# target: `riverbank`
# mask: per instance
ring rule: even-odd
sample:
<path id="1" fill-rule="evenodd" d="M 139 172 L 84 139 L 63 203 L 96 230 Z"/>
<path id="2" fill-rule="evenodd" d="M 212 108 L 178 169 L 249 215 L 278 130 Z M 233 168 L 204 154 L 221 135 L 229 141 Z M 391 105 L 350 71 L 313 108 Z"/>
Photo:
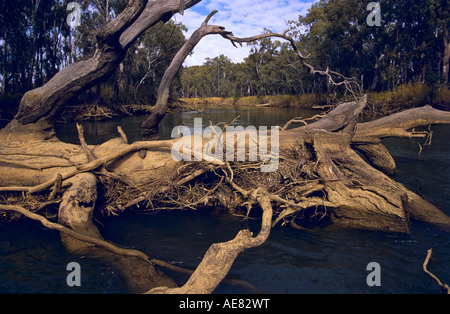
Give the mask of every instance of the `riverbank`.
<path id="1" fill-rule="evenodd" d="M 401 86 L 393 91 L 381 92 L 367 92 L 368 96 L 368 105 L 366 109 L 367 113 L 371 115 L 385 115 L 394 113 L 398 111 L 427 105 L 431 105 L 437 109 L 450 111 L 450 90 L 444 85 L 433 87 L 418 83 Z M 236 97 L 231 97 L 223 98 L 219 97 L 199 98 L 182 98 L 180 100 L 184 106 L 200 106 L 205 105 L 209 107 L 234 106 L 279 107 L 290 108 L 313 109 L 327 108 L 327 95 L 321 94 L 304 94 L 302 95 L 284 95 L 262 96 Z"/>
<path id="2" fill-rule="evenodd" d="M 365 111 L 367 115 L 378 116 L 383 116 L 411 108 L 431 105 L 437 109 L 450 111 L 450 89 L 444 85 L 431 86 L 419 83 L 400 86 L 393 91 L 379 92 L 368 92 L 368 103 Z M 201 110 L 207 107 L 273 107 L 307 109 L 327 109 L 327 94 L 303 94 L 301 95 L 283 95 L 261 96 L 235 97 L 182 98 L 177 100 L 171 99 L 169 107 L 169 111 L 182 111 Z M 106 120 L 116 117 L 136 116 L 151 113 L 152 104 L 115 104 L 107 102 L 102 104 L 97 103 L 81 104 L 77 103 L 66 107 L 60 118 L 59 122 L 80 121 L 89 121 Z M 0 95 L 0 128 L 5 125 L 14 117 L 22 95 Z"/>

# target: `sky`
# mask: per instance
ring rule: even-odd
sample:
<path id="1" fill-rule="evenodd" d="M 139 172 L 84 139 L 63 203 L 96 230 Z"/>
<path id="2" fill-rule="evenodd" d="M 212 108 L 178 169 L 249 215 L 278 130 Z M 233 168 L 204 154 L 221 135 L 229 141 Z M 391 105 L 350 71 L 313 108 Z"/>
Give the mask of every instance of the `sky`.
<path id="1" fill-rule="evenodd" d="M 221 25 L 238 37 L 247 37 L 262 34 L 265 27 L 274 32 L 283 32 L 287 27 L 286 22 L 290 20 L 298 20 L 299 15 L 306 15 L 307 11 L 316 0 L 203 0 L 198 4 L 184 12 L 184 15 L 176 14 L 173 18 L 175 22 L 181 22 L 189 29 L 185 35 L 188 39 L 194 31 L 199 27 L 210 12 L 216 9 L 218 11 L 209 22 L 210 25 Z M 249 54 L 250 49 L 244 43 L 242 47 L 235 48 L 230 41 L 224 39 L 219 35 L 209 35 L 202 38 L 200 42 L 194 49 L 194 53 L 187 57 L 184 66 L 201 65 L 204 63 L 206 58 L 213 58 L 222 54 L 228 57 L 235 63 L 242 62 Z"/>

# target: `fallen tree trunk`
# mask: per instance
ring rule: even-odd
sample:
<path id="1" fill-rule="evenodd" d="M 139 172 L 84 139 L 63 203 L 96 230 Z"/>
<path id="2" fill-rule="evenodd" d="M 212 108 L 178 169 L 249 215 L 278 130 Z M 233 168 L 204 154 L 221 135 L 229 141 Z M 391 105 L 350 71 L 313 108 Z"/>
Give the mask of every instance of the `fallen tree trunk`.
<path id="1" fill-rule="evenodd" d="M 278 171 L 263 173 L 259 170 L 264 161 L 249 162 L 223 161 L 211 157 L 196 161 L 175 161 L 172 157 L 172 147 L 182 139 L 128 143 L 122 136 L 97 146 L 74 145 L 60 142 L 54 137 L 46 140 L 40 137 L 27 136 L 23 132 L 13 133 L 10 128 L 1 130 L 0 171 L 6 175 L 0 177 L 0 184 L 2 193 L 27 193 L 32 196 L 63 197 L 59 207 L 59 221 L 66 226 L 94 238 L 102 239 L 91 219 L 92 212 L 96 207 L 96 180 L 103 186 L 102 190 L 114 194 L 105 207 L 118 212 L 130 203 L 141 204 L 150 208 L 167 207 L 197 208 L 203 206 L 222 206 L 234 213 L 257 214 L 259 208 L 270 208 L 271 227 L 278 223 L 311 226 L 337 226 L 393 232 L 410 233 L 410 218 L 449 228 L 450 218 L 433 206 L 362 159 L 353 148 L 358 145 L 380 143 L 379 139 L 390 136 L 418 137 L 426 134 L 405 129 L 436 123 L 450 123 L 450 113 L 426 107 L 414 109 L 366 123 L 358 123 L 357 119 L 366 104 L 364 98 L 358 101 L 341 104 L 320 120 L 304 126 L 279 132 L 280 151 Z M 176 289 L 173 282 L 150 264 L 137 258 L 127 257 L 127 262 L 120 262 L 120 267 L 134 283 L 133 291 L 142 292 L 157 288 L 152 293 L 190 292 L 210 293 L 227 273 L 237 255 L 249 246 L 243 243 L 257 243 L 248 233 L 242 232 L 231 242 L 212 246 L 191 281 Z M 62 235 L 68 249 L 99 250 L 88 243 Z M 257 239 L 267 238 L 268 231 L 266 209 L 262 214 L 264 227 Z M 200 282 L 209 276 L 211 286 L 200 288 Z M 403 131 L 398 128 L 391 134 L 387 130 L 395 125 L 402 125 Z M 250 195 L 259 188 L 264 188 L 264 199 L 260 194 Z M 143 280 L 143 274 L 148 274 L 150 268 L 152 273 L 150 280 Z M 203 149 L 210 139 L 200 138 Z M 191 188 L 189 195 L 184 188 L 188 183 Z M 187 141 L 194 144 L 196 134 Z M 223 251 L 223 260 L 215 253 Z"/>
<path id="2" fill-rule="evenodd" d="M 178 140 L 139 142 L 127 144 L 119 137 L 101 145 L 90 147 L 97 159 L 89 162 L 81 146 L 58 142 L 55 138 L 46 141 L 16 136 L 4 129 L 0 132 L 0 136 L 4 139 L 0 153 L 0 167 L 3 173 L 9 174 L 0 178 L 1 191 L 38 193 L 47 191 L 53 186 L 58 172 L 66 180 L 80 173 L 92 172 L 104 168 L 118 179 L 132 186 L 142 188 L 139 194 L 143 202 L 160 192 L 164 193 L 216 167 L 223 167 L 225 163 L 215 162 L 177 162 L 172 159 L 171 148 Z M 357 155 L 353 149 L 364 142 L 375 143 L 384 137 L 392 136 L 411 137 L 424 137 L 423 132 L 394 129 L 392 124 L 405 123 L 406 127 L 450 122 L 449 113 L 426 107 L 413 109 L 371 122 L 358 123 L 348 132 L 343 131 L 349 120 L 347 116 L 349 112 L 356 113 L 361 109 L 361 105 L 355 102 L 342 104 L 332 111 L 325 118 L 305 126 L 280 132 L 280 163 L 289 159 L 283 156 L 283 152 L 293 148 L 304 154 L 296 157 L 307 161 L 296 170 L 300 172 L 312 165 L 316 166 L 310 172 L 310 179 L 319 180 L 323 186 L 329 184 L 327 195 L 328 202 L 333 185 L 345 184 L 338 189 L 342 199 L 344 186 L 363 187 L 370 183 L 377 187 L 383 187 L 383 192 L 373 193 L 383 195 L 381 199 L 386 199 L 401 192 L 403 196 L 396 195 L 397 200 L 386 201 L 386 205 L 378 204 L 380 213 L 394 204 L 401 210 L 402 197 L 410 206 L 411 214 L 418 219 L 438 223 L 440 219 L 445 222 L 444 216 L 430 214 L 439 212 L 433 208 L 426 214 L 421 214 L 417 207 L 432 208 L 419 197 L 368 164 Z M 418 115 L 428 115 L 436 118 L 418 120 Z M 137 152 L 146 150 L 147 154 L 143 159 Z M 374 130 L 368 126 L 378 129 L 377 125 L 382 125 L 385 130 Z M 342 207 L 340 201 L 334 200 L 335 207 Z M 297 184 L 309 185 L 313 183 L 305 181 Z M 354 181 L 343 182 L 343 178 L 350 178 Z M 393 134 L 388 134 L 388 129 L 393 129 Z M 374 177 L 380 182 L 373 181 Z M 185 171 L 178 170 L 184 167 Z"/>

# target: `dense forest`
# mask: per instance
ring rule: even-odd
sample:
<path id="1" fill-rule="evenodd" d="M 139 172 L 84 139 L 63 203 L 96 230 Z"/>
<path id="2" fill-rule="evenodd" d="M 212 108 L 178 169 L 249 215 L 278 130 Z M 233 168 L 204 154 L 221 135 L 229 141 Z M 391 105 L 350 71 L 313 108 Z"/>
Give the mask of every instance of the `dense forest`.
<path id="1" fill-rule="evenodd" d="M 335 1 L 331 0 L 320 0 L 313 5 L 306 16 L 300 16 L 297 21 L 288 21 L 287 26 L 298 41 L 298 45 L 305 55 L 311 54 L 310 63 L 319 68 L 329 68 L 350 77 L 357 77 L 365 90 L 376 91 L 392 90 L 401 85 L 418 82 L 427 84 L 448 83 L 448 74 L 450 51 L 449 38 L 450 14 L 449 1 L 432 0 L 420 1 L 380 1 L 381 9 L 381 26 L 368 26 L 366 20 L 369 13 L 366 9 L 368 1 L 352 0 Z M 209 59 L 204 65 L 187 68 L 182 72 L 182 97 L 213 97 L 260 96 L 280 94 L 290 94 L 321 93 L 329 88 L 325 81 L 309 75 L 287 43 L 269 39 L 252 44 L 251 54 L 243 63 L 233 64 L 225 55 Z"/>
<path id="2" fill-rule="evenodd" d="M 320 0 L 315 3 L 305 16 L 301 16 L 295 21 L 286 21 L 287 27 L 305 55 L 311 55 L 309 62 L 319 68 L 329 68 L 348 77 L 355 77 L 365 90 L 374 92 L 391 91 L 406 84 L 419 83 L 432 88 L 427 90 L 436 93 L 436 86 L 448 86 L 450 49 L 450 9 L 448 0 L 405 1 L 379 1 L 381 7 L 380 26 L 368 26 L 367 18 L 371 11 L 366 9 L 369 1 L 351 0 Z M 95 39 L 91 31 L 106 23 L 125 7 L 126 0 L 100 1 L 80 0 L 82 12 L 80 26 L 71 29 L 66 22 L 68 12 L 67 1 L 57 0 L 8 1 L 2 0 L 0 18 L 0 65 L 1 119 L 9 119 L 15 114 L 20 98 L 26 91 L 43 85 L 68 64 L 91 57 L 95 49 Z M 207 97 L 230 97 L 315 94 L 330 92 L 330 87 L 326 80 L 308 73 L 287 42 L 266 38 L 253 43 L 250 55 L 241 63 L 235 63 L 223 55 L 207 59 L 203 65 L 182 68 L 172 86 L 172 96 L 176 98 Z M 78 104 L 101 104 L 111 106 L 123 104 L 154 104 L 159 81 L 172 58 L 186 40 L 184 35 L 185 27 L 170 20 L 149 30 L 129 49 L 125 60 L 113 76 L 106 82 L 93 88 L 80 99 Z"/>

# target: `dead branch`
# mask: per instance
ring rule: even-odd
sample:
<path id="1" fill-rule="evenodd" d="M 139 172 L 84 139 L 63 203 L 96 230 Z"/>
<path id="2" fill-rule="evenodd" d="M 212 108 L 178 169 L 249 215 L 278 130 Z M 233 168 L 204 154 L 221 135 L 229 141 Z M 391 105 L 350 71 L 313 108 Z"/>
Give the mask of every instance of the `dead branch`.
<path id="1" fill-rule="evenodd" d="M 149 257 L 145 254 L 139 251 L 132 249 L 128 249 L 120 248 L 109 242 L 96 238 L 92 237 L 79 233 L 60 224 L 52 222 L 48 220 L 44 217 L 38 214 L 31 212 L 20 206 L 12 205 L 6 205 L 0 204 L 0 210 L 11 211 L 16 211 L 33 220 L 38 221 L 44 226 L 50 229 L 56 230 L 62 232 L 75 238 L 82 241 L 88 242 L 93 244 L 104 248 L 114 253 L 125 256 L 130 256 L 139 258 L 145 261 L 150 261 Z"/>
<path id="2" fill-rule="evenodd" d="M 318 70 L 313 66 L 306 61 L 309 57 L 309 55 L 305 57 L 297 46 L 294 39 L 291 37 L 286 35 L 289 30 L 285 30 L 282 34 L 276 33 L 271 32 L 271 33 L 262 34 L 250 37 L 244 38 L 235 37 L 232 32 L 227 31 L 223 28 L 219 34 L 226 39 L 230 40 L 232 44 L 236 47 L 235 43 L 239 43 L 242 47 L 242 43 L 246 42 L 250 42 L 270 37 L 275 37 L 284 39 L 290 43 L 294 51 L 300 59 L 301 63 L 308 68 L 311 74 L 318 74 L 324 76 L 326 76 L 329 84 L 337 87 L 342 85 L 345 86 L 346 90 L 352 94 L 355 101 L 358 99 L 357 95 L 361 93 L 361 88 L 356 78 L 349 78 L 335 71 L 331 71 L 327 66 L 327 70 Z M 343 81 L 338 82 L 333 76 L 335 76 Z"/>
<path id="3" fill-rule="evenodd" d="M 423 268 L 424 272 L 428 274 L 431 278 L 435 280 L 440 287 L 448 294 L 450 294 L 450 288 L 447 284 L 443 284 L 439 279 L 438 277 L 437 277 L 427 269 L 428 263 L 431 257 L 432 252 L 432 248 L 427 251 L 427 255 L 425 260 L 423 264 Z"/>
<path id="4" fill-rule="evenodd" d="M 2 158 L 0 158 L 0 163 L 3 163 L 17 166 L 25 168 L 30 169 L 41 171 L 45 169 L 47 169 L 57 167 L 69 167 L 74 166 L 68 162 L 54 163 L 47 163 L 43 164 L 33 163 L 23 161 L 6 159 Z"/>
<path id="5" fill-rule="evenodd" d="M 423 133 L 425 134 L 425 141 L 423 144 L 419 143 L 418 142 L 419 147 L 419 151 L 417 157 L 418 160 L 420 160 L 420 157 L 424 147 L 430 146 L 432 141 L 433 130 L 432 132 L 431 129 L 431 125 L 428 126 L 428 131 L 424 131 Z M 413 128 L 413 133 L 416 133 Z M 423 132 L 418 132 L 421 133 Z"/>
<path id="6" fill-rule="evenodd" d="M 258 193 L 255 197 L 263 210 L 262 225 L 261 230 L 255 238 L 249 230 L 241 230 L 234 239 L 227 242 L 217 243 L 211 245 L 201 262 L 189 279 L 182 287 L 178 288 L 159 287 L 150 290 L 146 293 L 153 294 L 207 294 L 212 293 L 228 273 L 232 265 L 239 254 L 247 249 L 259 246 L 264 243 L 270 234 L 273 210 L 269 199 L 265 193 L 261 191 L 249 191 L 247 195 Z"/>
<path id="7" fill-rule="evenodd" d="M 288 121 L 281 129 L 281 131 L 285 131 L 292 123 L 303 123 L 304 125 L 308 125 L 308 123 L 306 121 L 318 119 L 322 118 L 326 115 L 324 114 L 318 114 L 316 115 L 312 116 L 314 117 L 306 118 L 302 119 L 301 117 L 296 117 Z"/>
<path id="8" fill-rule="evenodd" d="M 121 126 L 117 126 L 118 133 L 120 134 L 125 144 L 128 144 L 128 140 L 126 135 Z"/>
<path id="9" fill-rule="evenodd" d="M 381 143 L 383 138 L 391 137 L 410 138 L 419 137 L 417 138 L 422 138 L 426 136 L 428 132 L 420 132 L 414 131 L 414 128 L 434 124 L 443 124 L 450 123 L 450 112 L 435 109 L 430 106 L 425 106 L 423 107 L 410 109 L 387 116 L 371 121 L 362 123 L 358 123 L 356 132 L 352 140 L 352 142 L 356 144 L 361 143 Z"/>
<path id="10" fill-rule="evenodd" d="M 78 123 L 76 125 L 78 133 L 79 140 L 82 148 L 85 153 L 87 158 L 89 162 L 95 160 L 96 158 L 92 152 L 89 148 L 85 140 L 84 135 L 84 129 L 82 125 Z"/>
<path id="11" fill-rule="evenodd" d="M 58 173 L 56 178 L 55 181 L 54 185 L 50 194 L 48 198 L 48 200 L 52 200 L 60 191 L 62 186 L 62 178 L 61 174 Z"/>
<path id="12" fill-rule="evenodd" d="M 154 106 L 150 115 L 142 124 L 142 133 L 146 139 L 154 139 L 158 137 L 158 126 L 165 114 L 167 110 L 170 88 L 170 87 L 175 76 L 178 72 L 184 61 L 201 39 L 205 36 L 211 34 L 217 34 L 222 28 L 215 26 L 208 25 L 208 23 L 211 18 L 217 11 L 217 9 L 209 14 L 199 28 L 191 36 L 177 53 L 166 70 L 162 78 L 158 88 L 156 105 Z"/>

